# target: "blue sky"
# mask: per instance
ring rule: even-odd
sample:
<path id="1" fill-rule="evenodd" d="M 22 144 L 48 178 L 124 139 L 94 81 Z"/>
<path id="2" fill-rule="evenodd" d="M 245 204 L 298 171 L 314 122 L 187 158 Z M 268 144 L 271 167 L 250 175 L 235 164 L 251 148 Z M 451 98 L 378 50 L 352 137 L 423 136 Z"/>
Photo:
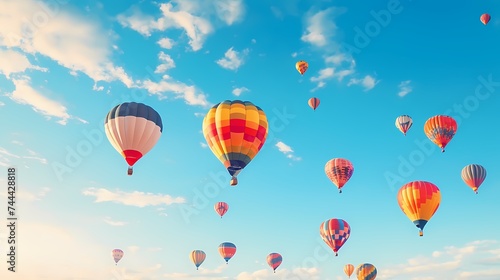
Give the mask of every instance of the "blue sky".
<path id="1" fill-rule="evenodd" d="M 0 166 L 18 168 L 18 273 L 7 272 L 5 262 L 0 273 L 13 279 L 263 279 L 346 279 L 342 269 L 345 264 L 373 263 L 378 269 L 377 279 L 428 280 L 483 280 L 500 278 L 500 226 L 494 214 L 500 212 L 498 162 L 500 134 L 495 133 L 500 82 L 498 47 L 499 22 L 495 13 L 500 7 L 495 1 L 470 2 L 464 5 L 415 1 L 227 1 L 178 1 L 164 2 L 134 1 L 2 1 L 0 20 L 0 113 L 2 133 L 0 137 Z M 263 109 L 269 120 L 269 137 L 258 155 L 239 176 L 238 187 L 229 187 L 229 175 L 207 147 L 201 131 L 203 117 L 211 105 L 227 99 L 249 100 Z M 120 103 L 129 101 L 147 103 L 161 114 L 164 130 L 156 147 L 134 166 L 134 176 L 126 176 L 127 164 L 105 138 L 103 123 L 108 110 Z M 418 180 L 433 182 L 442 190 L 442 204 L 426 227 L 423 238 L 397 205 L 396 193 L 403 184 Z M 429 117 L 446 113 L 458 121 L 458 132 L 442 154 L 423 134 L 423 125 Z M 319 224 L 330 218 L 344 218 L 352 227 L 351 237 L 335 256 L 319 237 Z M 340 194 L 323 172 L 326 161 L 337 157 L 350 159 L 355 172 Z M 461 168 L 472 163 L 482 164 L 489 173 L 477 196 L 460 178 Z M 233 242 L 238 249 L 227 266 L 216 249 L 221 242 Z M 393 126 L 397 115 L 410 114 L 414 123 L 406 137 Z M 283 263 L 274 274 L 264 261 L 270 252 L 282 253 Z M 188 258 L 192 250 L 204 250 L 208 256 L 198 272 Z M 212 207 L 220 200 L 229 203 L 229 210 L 221 220 Z M 309 61 L 309 69 L 302 77 L 294 68 L 297 60 Z M 110 254 L 115 247 L 126 252 L 116 267 Z M 322 103 L 315 112 L 306 105 L 309 97 L 319 97 Z M 0 253 L 5 257 L 6 229 L 0 230 Z M 493 17 L 486 27 L 479 20 L 480 14 L 487 12 Z M 6 208 L 6 191 L 0 194 L 2 209 Z"/>

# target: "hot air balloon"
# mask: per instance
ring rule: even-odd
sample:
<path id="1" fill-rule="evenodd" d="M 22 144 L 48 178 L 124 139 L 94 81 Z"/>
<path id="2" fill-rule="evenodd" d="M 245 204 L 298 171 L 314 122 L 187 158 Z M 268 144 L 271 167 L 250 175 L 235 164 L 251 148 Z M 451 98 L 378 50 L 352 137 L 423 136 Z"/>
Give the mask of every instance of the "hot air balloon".
<path id="1" fill-rule="evenodd" d="M 358 280 L 373 280 L 376 278 L 377 274 L 377 270 L 374 265 L 368 263 L 364 263 L 364 264 L 359 265 L 356 270 L 356 275 Z"/>
<path id="2" fill-rule="evenodd" d="M 153 148 L 161 136 L 163 127 L 160 115 L 152 108 L 147 105 L 140 103 L 131 102 L 129 103 L 123 103 L 110 110 L 106 117 L 104 126 L 106 135 L 111 144 L 125 159 L 129 166 L 128 171 L 128 175 L 132 175 L 133 171 L 132 167 L 135 163 Z"/>
<path id="3" fill-rule="evenodd" d="M 225 242 L 220 244 L 218 249 L 221 256 L 223 257 L 227 264 L 230 259 L 235 255 L 236 251 L 236 247 L 233 243 L 227 242 Z"/>
<path id="4" fill-rule="evenodd" d="M 478 189 L 483 182 L 487 175 L 486 170 L 483 166 L 476 164 L 471 164 L 466 166 L 462 169 L 461 176 L 463 180 L 476 194 L 478 193 Z"/>
<path id="5" fill-rule="evenodd" d="M 485 25 L 487 25 L 491 18 L 491 16 L 489 14 L 485 13 L 486 14 L 482 14 L 480 17 L 480 21 Z"/>
<path id="6" fill-rule="evenodd" d="M 221 219 L 223 215 L 227 212 L 229 207 L 227 203 L 223 202 L 217 202 L 218 203 L 215 203 L 214 207 L 215 211 L 220 215 Z"/>
<path id="7" fill-rule="evenodd" d="M 340 158 L 334 158 L 326 163 L 325 168 L 325 172 L 328 178 L 336 185 L 339 190 L 339 193 L 342 193 L 342 187 L 348 182 L 352 175 L 354 170 L 352 163 L 349 160 Z"/>
<path id="8" fill-rule="evenodd" d="M 395 126 L 406 136 L 407 131 L 411 128 L 412 124 L 412 119 L 410 116 L 406 115 L 402 115 L 398 117 L 395 122 Z"/>
<path id="9" fill-rule="evenodd" d="M 298 72 L 302 75 L 307 71 L 308 67 L 308 63 L 305 61 L 301 60 L 296 63 L 296 68 Z"/>
<path id="10" fill-rule="evenodd" d="M 282 256 L 278 253 L 270 253 L 267 257 L 267 262 L 269 266 L 270 266 L 273 270 L 275 274 L 275 270 L 279 267 L 282 262 Z"/>
<path id="11" fill-rule="evenodd" d="M 233 101 L 226 100 L 212 107 L 203 120 L 203 133 L 209 147 L 216 157 L 224 164 L 232 178 L 230 182 L 231 187 L 237 185 L 237 176 L 250 162 L 258 153 L 264 144 L 266 140 L 268 132 L 268 125 L 267 118 L 263 110 L 250 102 L 237 100 Z"/>
<path id="12" fill-rule="evenodd" d="M 344 267 L 344 271 L 346 275 L 350 278 L 350 277 L 353 273 L 355 268 L 354 265 L 350 264 L 346 264 Z"/>
<path id="13" fill-rule="evenodd" d="M 204 251 L 199 250 L 195 250 L 190 253 L 190 257 L 191 261 L 195 264 L 197 271 L 199 267 L 202 263 L 203 263 L 206 257 L 206 255 Z"/>
<path id="14" fill-rule="evenodd" d="M 328 220 L 324 222 L 320 225 L 320 234 L 325 243 L 335 252 L 335 256 L 338 256 L 338 251 L 344 244 L 348 239 L 350 235 L 351 230 L 349 224 L 345 221 L 341 219 L 337 219 L 333 218 Z"/>
<path id="15" fill-rule="evenodd" d="M 441 151 L 444 152 L 446 146 L 451 140 L 455 134 L 457 130 L 457 124 L 455 120 L 451 117 L 442 115 L 438 115 L 428 119 L 424 125 L 424 131 L 428 138 L 443 150 Z"/>
<path id="16" fill-rule="evenodd" d="M 122 258 L 124 254 L 124 252 L 120 249 L 115 249 L 113 250 L 112 251 L 112 256 L 115 262 L 115 265 L 117 265 L 117 264 Z"/>
<path id="17" fill-rule="evenodd" d="M 316 108 L 320 105 L 320 102 L 319 98 L 313 97 L 308 100 L 308 104 L 315 112 Z"/>
<path id="18" fill-rule="evenodd" d="M 441 194 L 439 188 L 435 185 L 429 182 L 421 181 L 416 181 L 405 184 L 399 191 L 397 197 L 398 203 L 401 209 L 406 215 L 420 230 L 419 235 L 423 237 L 423 229 L 427 223 L 438 209 L 441 199 Z"/>

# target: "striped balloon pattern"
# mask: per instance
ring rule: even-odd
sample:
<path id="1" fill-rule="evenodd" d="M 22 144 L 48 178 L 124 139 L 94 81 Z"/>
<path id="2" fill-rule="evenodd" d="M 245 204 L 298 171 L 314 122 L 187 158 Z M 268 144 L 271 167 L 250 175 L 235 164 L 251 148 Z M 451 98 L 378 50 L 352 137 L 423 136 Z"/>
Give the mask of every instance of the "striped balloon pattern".
<path id="1" fill-rule="evenodd" d="M 147 105 L 140 103 L 131 102 L 118 105 L 111 109 L 108 113 L 106 117 L 104 126 L 106 135 L 111 144 L 125 159 L 129 166 L 128 175 L 132 175 L 132 168 L 136 162 L 140 159 L 154 147 L 158 141 L 162 133 L 163 128 L 161 116 L 154 109 Z"/>
<path id="2" fill-rule="evenodd" d="M 342 189 L 344 185 L 348 182 L 352 175 L 354 170 L 353 164 L 349 160 L 340 158 L 334 158 L 326 163 L 325 168 L 325 172 L 328 178 L 336 185 L 339 190 L 339 193 L 342 193 Z"/>
<path id="3" fill-rule="evenodd" d="M 273 270 L 275 274 L 275 270 L 279 267 L 282 262 L 282 256 L 278 253 L 270 253 L 267 257 L 267 262 L 269 266 L 270 266 Z"/>
<path id="4" fill-rule="evenodd" d="M 124 254 L 124 252 L 120 249 L 116 249 L 112 250 L 112 256 L 114 260 L 115 264 L 116 266 L 118 262 L 123 258 Z"/>
<path id="5" fill-rule="evenodd" d="M 356 270 L 356 275 L 358 280 L 372 280 L 376 279 L 377 274 L 377 270 L 375 266 L 369 263 L 365 263 L 359 265 Z"/>
<path id="6" fill-rule="evenodd" d="M 486 169 L 482 166 L 478 164 L 471 164 L 466 166 L 462 169 L 461 176 L 463 180 L 476 194 L 478 193 L 478 189 L 481 185 L 485 179 L 487 174 Z"/>
<path id="7" fill-rule="evenodd" d="M 210 149 L 213 153 L 226 168 L 228 172 L 232 177 L 230 183 L 233 186 L 237 185 L 237 176 L 250 162 L 258 153 L 264 144 L 268 134 L 268 123 L 267 118 L 263 110 L 250 102 L 237 100 L 233 101 L 226 100 L 212 107 L 204 118 L 202 130 L 205 138 Z"/>
<path id="8" fill-rule="evenodd" d="M 320 105 L 320 99 L 315 97 L 308 99 L 308 104 L 315 112 L 316 108 Z"/>
<path id="9" fill-rule="evenodd" d="M 442 149 L 442 152 L 444 152 L 447 145 L 453 138 L 457 130 L 457 124 L 455 120 L 451 117 L 443 115 L 438 115 L 432 117 L 428 119 L 424 125 L 424 131 L 427 137 L 435 144 Z"/>
<path id="10" fill-rule="evenodd" d="M 324 222 L 320 225 L 320 234 L 325 243 L 335 252 L 335 256 L 338 256 L 338 251 L 344 244 L 350 236 L 351 229 L 348 223 L 341 219 L 337 219 L 333 218 L 328 220 Z"/>
<path id="11" fill-rule="evenodd" d="M 202 263 L 203 263 L 206 257 L 206 255 L 204 251 L 200 250 L 195 250 L 191 252 L 190 257 L 191 261 L 195 264 L 197 271 L 199 267 Z"/>
<path id="12" fill-rule="evenodd" d="M 350 277 L 353 273 L 355 269 L 354 265 L 350 264 L 346 264 L 344 267 L 344 272 L 350 279 Z"/>
<path id="13" fill-rule="evenodd" d="M 302 75 L 307 71 L 308 67 L 308 63 L 305 61 L 301 60 L 296 63 L 296 68 L 298 72 Z"/>
<path id="14" fill-rule="evenodd" d="M 406 184 L 399 189 L 397 196 L 398 204 L 405 215 L 420 229 L 419 234 L 423 237 L 423 230 L 425 226 L 435 213 L 440 205 L 441 199 L 441 194 L 439 188 L 432 183 L 424 181 L 415 181 Z"/>
<path id="15" fill-rule="evenodd" d="M 215 211 L 218 213 L 221 218 L 227 212 L 229 207 L 227 203 L 223 202 L 216 202 L 214 206 Z"/>
<path id="16" fill-rule="evenodd" d="M 218 249 L 221 256 L 226 262 L 226 265 L 230 259 L 235 255 L 236 251 L 236 247 L 233 243 L 227 242 L 225 242 L 220 244 Z"/>
<path id="17" fill-rule="evenodd" d="M 406 115 L 402 115 L 398 117 L 395 122 L 395 126 L 406 136 L 407 131 L 411 128 L 412 124 L 412 119 L 410 116 Z"/>

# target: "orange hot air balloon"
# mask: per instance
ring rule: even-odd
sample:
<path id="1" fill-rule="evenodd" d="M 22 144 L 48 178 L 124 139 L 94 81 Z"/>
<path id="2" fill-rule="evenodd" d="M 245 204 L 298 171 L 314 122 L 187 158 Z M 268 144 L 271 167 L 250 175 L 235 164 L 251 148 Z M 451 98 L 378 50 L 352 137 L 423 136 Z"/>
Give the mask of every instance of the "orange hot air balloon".
<path id="1" fill-rule="evenodd" d="M 455 135 L 457 130 L 457 123 L 452 117 L 443 115 L 437 115 L 428 119 L 424 125 L 424 131 L 427 137 L 435 144 L 442 149 L 442 152 L 444 152 L 447 145 Z"/>
<path id="2" fill-rule="evenodd" d="M 485 25 L 487 25 L 491 18 L 491 16 L 489 14 L 485 13 L 486 14 L 482 14 L 480 17 L 480 21 Z"/>
<path id="3" fill-rule="evenodd" d="M 308 67 L 308 63 L 305 61 L 301 60 L 296 63 L 296 68 L 298 72 L 302 75 L 307 71 Z"/>
<path id="4" fill-rule="evenodd" d="M 215 211 L 220 215 L 221 219 L 223 215 L 227 212 L 229 207 L 227 203 L 223 202 L 217 202 L 218 203 L 215 203 L 214 207 Z"/>
<path id="5" fill-rule="evenodd" d="M 423 237 L 423 230 L 428 221 L 430 220 L 439 207 L 441 200 L 441 194 L 439 188 L 435 185 L 429 182 L 423 181 L 413 181 L 402 186 L 397 195 L 398 203 L 401 209 L 406 215 L 420 230 L 419 234 Z"/>
<path id="6" fill-rule="evenodd" d="M 353 273 L 355 268 L 354 265 L 350 264 L 346 264 L 344 267 L 344 271 L 346 275 L 350 278 L 350 277 Z"/>
<path id="7" fill-rule="evenodd" d="M 356 270 L 356 275 L 358 280 L 372 280 L 376 279 L 377 274 L 377 270 L 375 266 L 371 264 L 367 263 L 365 263 L 359 265 Z"/>
<path id="8" fill-rule="evenodd" d="M 308 104 L 315 112 L 316 108 L 320 105 L 320 102 L 319 98 L 313 97 L 308 100 Z"/>
<path id="9" fill-rule="evenodd" d="M 328 178 L 336 185 L 339 190 L 339 193 L 342 193 L 342 188 L 349 180 L 353 174 L 354 168 L 352 164 L 349 160 L 340 158 L 334 158 L 326 163 L 325 168 L 325 172 Z"/>

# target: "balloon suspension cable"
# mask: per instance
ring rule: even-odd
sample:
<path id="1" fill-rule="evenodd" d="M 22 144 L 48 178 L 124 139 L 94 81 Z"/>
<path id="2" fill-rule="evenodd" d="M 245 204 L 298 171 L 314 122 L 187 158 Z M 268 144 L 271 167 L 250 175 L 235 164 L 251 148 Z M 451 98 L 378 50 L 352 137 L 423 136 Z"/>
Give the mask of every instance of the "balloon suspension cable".
<path id="1" fill-rule="evenodd" d="M 132 166 L 129 166 L 127 172 L 127 173 L 129 176 L 133 174 L 133 170 Z"/>

